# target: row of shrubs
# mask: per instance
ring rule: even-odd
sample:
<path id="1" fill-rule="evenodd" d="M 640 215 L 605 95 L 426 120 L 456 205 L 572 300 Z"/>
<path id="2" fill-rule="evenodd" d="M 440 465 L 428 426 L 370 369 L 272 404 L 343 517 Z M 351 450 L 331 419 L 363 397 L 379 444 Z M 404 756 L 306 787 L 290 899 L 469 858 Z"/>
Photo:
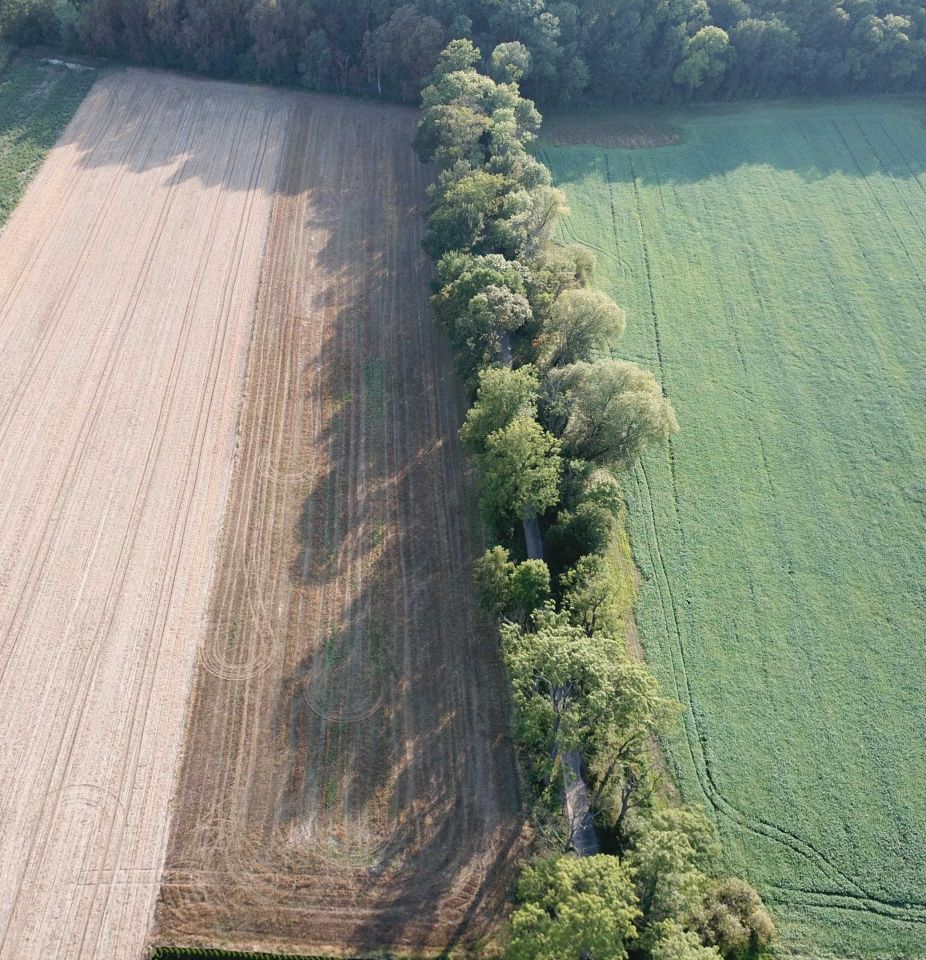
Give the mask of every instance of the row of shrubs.
<path id="1" fill-rule="evenodd" d="M 447 330 L 471 403 L 460 437 L 477 465 L 481 500 L 492 545 L 475 565 L 480 604 L 497 620 L 514 702 L 514 733 L 529 781 L 541 855 L 523 871 L 507 951 L 511 960 L 647 958 L 654 960 L 717 960 L 758 955 L 771 940 L 775 929 L 756 892 L 744 882 L 715 875 L 719 849 L 704 813 L 670 806 L 658 792 L 653 743 L 677 718 L 679 706 L 662 696 L 651 673 L 627 654 L 616 575 L 608 554 L 623 507 L 619 478 L 650 444 L 666 443 L 678 427 L 675 412 L 652 373 L 610 354 L 626 325 L 623 310 L 593 286 L 594 258 L 585 248 L 555 246 L 550 236 L 565 199 L 529 148 L 541 121 L 533 103 L 521 97 L 505 44 L 491 54 L 492 77 L 478 70 L 482 55 L 469 41 L 457 39 L 445 49 L 424 90 L 415 146 L 421 160 L 435 165 L 424 246 L 437 267 L 432 302 L 437 321 Z M 576 856 L 576 825 L 564 817 L 564 786 L 578 775 L 607 855 Z"/>

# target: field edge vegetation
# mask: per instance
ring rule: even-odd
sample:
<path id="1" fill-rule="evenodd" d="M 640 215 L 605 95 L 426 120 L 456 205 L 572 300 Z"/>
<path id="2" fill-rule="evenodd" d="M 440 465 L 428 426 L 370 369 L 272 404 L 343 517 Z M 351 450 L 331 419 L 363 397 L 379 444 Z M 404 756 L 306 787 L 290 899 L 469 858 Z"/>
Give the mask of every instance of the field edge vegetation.
<path id="1" fill-rule="evenodd" d="M 518 93 L 519 64 L 509 61 L 501 83 L 476 70 L 482 55 L 467 41 L 454 41 L 445 49 L 423 92 L 416 145 L 420 158 L 437 166 L 424 245 L 437 266 L 432 302 L 436 319 L 447 331 L 472 402 L 460 435 L 477 466 L 490 548 L 476 564 L 479 601 L 497 620 L 514 700 L 514 732 L 526 770 L 539 839 L 535 858 L 522 872 L 506 955 L 511 960 L 576 957 L 717 960 L 759 956 L 774 940 L 774 925 L 755 891 L 740 879 L 720 876 L 714 866 L 718 846 L 704 814 L 675 806 L 656 792 L 652 741 L 678 714 L 644 665 L 628 655 L 622 632 L 629 600 L 614 573 L 629 562 L 627 541 L 617 536 L 623 504 L 616 472 L 629 470 L 647 445 L 666 441 L 677 429 L 674 411 L 653 374 L 632 363 L 604 355 L 626 326 L 624 312 L 590 284 L 595 261 L 582 247 L 556 248 L 548 240 L 564 204 L 545 167 L 526 150 L 541 122 L 535 107 Z M 496 50 L 492 62 L 505 63 L 506 50 Z"/>
<path id="2" fill-rule="evenodd" d="M 72 71 L 65 67 L 21 57 L 17 59 L 0 41 L 0 232 L 49 152 L 55 145 L 100 73 L 95 70 Z"/>

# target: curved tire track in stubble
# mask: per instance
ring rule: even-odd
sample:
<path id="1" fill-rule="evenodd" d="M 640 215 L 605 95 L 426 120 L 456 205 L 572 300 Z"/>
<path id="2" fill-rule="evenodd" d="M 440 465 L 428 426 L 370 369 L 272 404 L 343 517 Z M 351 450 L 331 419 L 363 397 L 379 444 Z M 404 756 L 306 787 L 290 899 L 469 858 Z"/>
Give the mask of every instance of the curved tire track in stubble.
<path id="1" fill-rule="evenodd" d="M 267 241 L 233 485 L 184 760 L 179 800 L 157 919 L 159 941 L 297 948 L 436 947 L 484 933 L 506 891 L 510 854 L 520 835 L 519 803 L 497 647 L 473 608 L 464 466 L 456 437 L 460 414 L 447 346 L 431 321 L 419 215 L 427 178 L 410 151 L 414 113 L 318 97 L 296 97 Z"/>

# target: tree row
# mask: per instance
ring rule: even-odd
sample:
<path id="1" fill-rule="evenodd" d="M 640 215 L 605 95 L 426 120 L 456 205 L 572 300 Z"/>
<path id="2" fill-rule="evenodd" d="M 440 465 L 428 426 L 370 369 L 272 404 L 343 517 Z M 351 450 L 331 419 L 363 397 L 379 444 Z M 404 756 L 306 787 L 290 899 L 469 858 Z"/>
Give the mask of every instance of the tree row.
<path id="1" fill-rule="evenodd" d="M 512 693 L 514 736 L 520 750 L 538 837 L 536 856 L 521 877 L 508 950 L 510 960 L 623 960 L 718 960 L 759 955 L 775 930 L 756 892 L 743 881 L 718 875 L 718 850 L 710 823 L 701 811 L 677 808 L 659 788 L 657 738 L 675 721 L 680 707 L 663 696 L 646 666 L 628 656 L 611 547 L 623 507 L 619 478 L 651 444 L 667 443 L 678 427 L 674 410 L 652 373 L 611 354 L 625 327 L 624 311 L 592 285 L 595 261 L 585 248 L 555 246 L 550 237 L 564 200 L 545 167 L 527 150 L 541 118 L 515 81 L 524 64 L 509 43 L 493 50 L 484 73 L 482 56 L 469 40 L 455 40 L 443 51 L 424 89 L 415 145 L 420 159 L 435 166 L 424 246 L 436 263 L 433 304 L 436 319 L 447 331 L 471 402 L 460 435 L 477 468 L 489 548 L 474 565 L 480 603 L 497 622 Z"/>
<path id="2" fill-rule="evenodd" d="M 914 90 L 926 86 L 926 4 L 921 0 L 69 0 L 0 0 L 0 31 L 18 43 L 53 42 L 108 57 L 215 75 L 414 100 L 444 45 L 452 38 L 467 38 L 488 51 L 504 44 L 510 64 L 516 64 L 527 93 L 545 106 L 569 106 L 582 103 L 647 103 L 693 99 Z"/>

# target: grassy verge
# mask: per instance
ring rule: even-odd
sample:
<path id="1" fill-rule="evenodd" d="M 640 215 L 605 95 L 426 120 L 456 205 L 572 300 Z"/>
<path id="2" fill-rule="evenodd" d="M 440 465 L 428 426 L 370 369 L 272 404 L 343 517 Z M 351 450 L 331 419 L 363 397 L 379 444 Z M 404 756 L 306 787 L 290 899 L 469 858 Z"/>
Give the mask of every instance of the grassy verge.
<path id="1" fill-rule="evenodd" d="M 192 957 L 207 958 L 223 958 L 223 960 L 333 960 L 333 958 L 320 955 L 285 955 L 260 952 L 251 952 L 229 951 L 219 948 L 197 947 L 162 947 L 156 949 L 151 956 L 151 960 L 185 960 Z"/>

